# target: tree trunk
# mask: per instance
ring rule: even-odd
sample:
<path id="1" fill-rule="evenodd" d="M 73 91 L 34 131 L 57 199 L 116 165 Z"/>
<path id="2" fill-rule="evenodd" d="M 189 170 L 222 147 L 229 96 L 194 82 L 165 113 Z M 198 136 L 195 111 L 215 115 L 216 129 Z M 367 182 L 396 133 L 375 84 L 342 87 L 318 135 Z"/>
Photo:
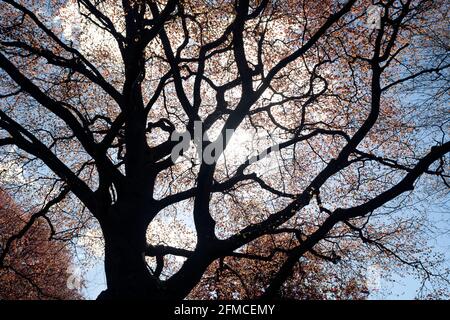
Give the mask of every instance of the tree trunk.
<path id="1" fill-rule="evenodd" d="M 108 213 L 107 221 L 102 221 L 101 225 L 105 242 L 105 270 L 107 281 L 107 289 L 100 294 L 98 299 L 156 299 L 161 296 L 158 291 L 157 280 L 153 278 L 148 269 L 145 259 L 144 253 L 146 246 L 146 232 L 148 224 L 143 217 L 145 217 L 142 211 L 143 206 L 140 206 L 138 201 L 129 200 L 116 203 Z"/>

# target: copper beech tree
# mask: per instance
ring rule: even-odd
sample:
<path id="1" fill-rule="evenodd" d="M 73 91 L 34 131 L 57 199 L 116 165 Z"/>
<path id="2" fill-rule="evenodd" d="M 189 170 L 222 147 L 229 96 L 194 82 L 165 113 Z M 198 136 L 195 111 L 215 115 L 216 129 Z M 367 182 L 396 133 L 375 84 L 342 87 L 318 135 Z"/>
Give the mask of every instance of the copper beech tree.
<path id="1" fill-rule="evenodd" d="M 52 239 L 74 239 L 87 230 L 102 230 L 107 288 L 98 299 L 137 298 L 162 299 L 207 298 L 365 298 L 367 293 L 363 267 L 375 263 L 383 270 L 401 266 L 415 269 L 423 278 L 447 281 L 449 276 L 429 249 L 425 230 L 433 227 L 427 212 L 415 205 L 420 198 L 431 202 L 444 199 L 448 190 L 448 35 L 447 31 L 448 5 L 445 1 L 411 0 L 356 1 L 256 0 L 184 0 L 62 1 L 2 0 L 0 6 L 0 154 L 2 161 L 2 184 L 20 205 L 44 208 L 32 223 L 45 222 L 53 226 Z"/>
<path id="2" fill-rule="evenodd" d="M 48 241 L 51 231 L 45 221 L 35 221 L 41 213 L 36 213 L 31 217 L 22 211 L 4 191 L 0 189 L 0 243 L 5 244 L 4 250 L 0 251 L 0 255 L 5 267 L 0 269 L 0 299 L 80 299 L 81 295 L 76 291 L 69 289 L 67 285 L 67 273 L 71 265 L 71 254 L 62 242 Z"/>

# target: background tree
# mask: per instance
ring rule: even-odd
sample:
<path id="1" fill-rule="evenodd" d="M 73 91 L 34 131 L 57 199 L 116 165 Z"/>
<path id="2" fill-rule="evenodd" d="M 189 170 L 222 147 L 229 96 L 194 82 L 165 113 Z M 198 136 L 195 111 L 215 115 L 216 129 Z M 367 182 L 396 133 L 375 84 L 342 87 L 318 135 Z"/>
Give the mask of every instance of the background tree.
<path id="1" fill-rule="evenodd" d="M 0 300 L 13 299 L 80 299 L 81 295 L 75 290 L 69 289 L 67 285 L 68 274 L 72 262 L 70 252 L 62 242 L 47 241 L 51 232 L 46 222 L 39 220 L 43 215 L 44 210 L 40 210 L 30 215 L 23 212 L 15 205 L 13 201 L 4 191 L 0 189 L 0 242 L 2 246 L 0 253 L 2 264 L 0 271 Z"/>
<path id="2" fill-rule="evenodd" d="M 374 260 L 391 266 L 395 261 L 414 268 L 427 279 L 433 277 L 448 282 L 446 271 L 437 270 L 439 259 L 428 254 L 426 239 L 418 232 L 430 225 L 427 215 L 406 209 L 421 195 L 432 192 L 435 199 L 448 193 L 447 136 L 448 36 L 442 23 L 447 19 L 446 3 L 438 1 L 379 1 L 380 21 L 376 28 L 366 22 L 370 1 L 211 1 L 68 1 L 64 3 L 2 0 L 0 24 L 0 60 L 1 76 L 0 144 L 4 161 L 21 169 L 23 180 L 8 186 L 21 203 L 48 205 L 49 222 L 60 213 L 71 227 L 54 233 L 75 238 L 78 230 L 100 226 L 104 239 L 107 288 L 98 298 L 184 298 L 193 290 L 213 263 L 239 259 L 246 262 L 245 252 L 264 254 L 270 248 L 280 254 L 262 282 L 263 290 L 249 295 L 266 297 L 289 296 L 299 297 L 302 293 L 286 292 L 306 272 L 316 272 L 317 260 L 341 261 L 351 268 Z M 192 146 L 176 159 L 170 155 L 178 142 L 170 138 L 176 130 L 190 135 Z M 167 231 L 157 226 L 170 222 L 186 231 L 175 246 L 165 246 Z M 213 163 L 196 156 L 196 150 L 215 150 Z M 184 259 L 180 267 L 167 263 L 170 255 Z M 362 278 L 343 277 L 347 288 Z M 194 139 L 200 122 L 206 139 Z M 226 131 L 235 131 L 230 141 L 225 139 Z M 272 239 L 272 247 L 265 247 L 266 239 Z M 256 243 L 264 248 L 254 251 Z"/>

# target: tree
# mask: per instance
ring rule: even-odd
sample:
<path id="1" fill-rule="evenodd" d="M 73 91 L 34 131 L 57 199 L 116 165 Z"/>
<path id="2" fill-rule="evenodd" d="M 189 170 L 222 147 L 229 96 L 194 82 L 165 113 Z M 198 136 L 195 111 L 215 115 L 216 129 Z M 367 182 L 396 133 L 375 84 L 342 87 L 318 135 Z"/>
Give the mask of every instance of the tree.
<path id="1" fill-rule="evenodd" d="M 77 291 L 71 290 L 67 287 L 67 273 L 71 265 L 71 254 L 62 242 L 48 241 L 50 231 L 46 224 L 39 220 L 33 223 L 40 215 L 40 211 L 30 216 L 21 211 L 4 191 L 0 189 L 0 241 L 3 249 L 0 254 L 4 267 L 0 269 L 0 300 L 9 299 L 80 299 L 81 295 Z M 8 238 L 13 240 L 7 242 Z"/>
<path id="2" fill-rule="evenodd" d="M 445 110 L 448 68 L 445 2 L 424 0 L 380 1 L 374 11 L 370 1 L 227 1 L 132 1 L 68 1 L 64 4 L 55 1 L 45 8 L 31 1 L 3 0 L 0 44 L 1 92 L 0 128 L 3 157 L 23 169 L 28 191 L 14 183 L 22 198 L 33 188 L 40 191 L 32 202 L 47 203 L 49 215 L 57 205 L 82 229 L 95 218 L 104 237 L 107 289 L 98 297 L 102 299 L 128 298 L 179 299 L 186 297 L 201 281 L 211 264 L 237 259 L 248 264 L 246 252 L 255 253 L 263 262 L 268 248 L 255 251 L 251 248 L 271 239 L 277 263 L 267 270 L 261 297 L 302 296 L 287 292 L 285 284 L 301 278 L 301 272 L 317 272 L 317 261 L 349 261 L 350 265 L 375 259 L 411 265 L 427 277 L 445 278 L 445 274 L 433 270 L 438 261 L 426 255 L 426 247 L 418 233 L 427 217 L 402 210 L 416 196 L 432 191 L 441 196 L 448 190 L 448 151 Z M 164 223 L 174 215 L 187 231 L 196 234 L 192 245 L 187 237 L 177 247 L 165 245 L 147 233 L 157 222 Z M 185 260 L 178 269 L 167 261 L 170 256 L 180 256 Z M 367 11 L 381 14 L 368 23 Z M 167 231 L 155 229 L 158 237 L 163 238 Z M 362 278 L 343 277 L 359 284 Z"/>
<path id="3" fill-rule="evenodd" d="M 222 258 L 211 265 L 205 273 L 200 282 L 189 295 L 189 298 L 202 299 L 251 299 L 258 298 L 264 291 L 273 276 L 284 261 L 284 256 L 280 253 L 289 252 L 282 247 L 289 247 L 290 238 L 286 236 L 283 242 L 278 241 L 276 245 L 270 237 L 266 236 L 259 239 L 251 244 L 244 255 L 237 257 Z M 364 275 L 357 273 L 352 270 L 345 269 L 346 264 L 338 264 L 345 268 L 335 268 L 340 258 L 336 256 L 324 259 L 313 254 L 306 254 L 303 259 L 294 268 L 292 277 L 286 282 L 281 293 L 283 298 L 304 300 L 309 299 L 319 300 L 328 299 L 366 299 L 370 292 Z"/>

